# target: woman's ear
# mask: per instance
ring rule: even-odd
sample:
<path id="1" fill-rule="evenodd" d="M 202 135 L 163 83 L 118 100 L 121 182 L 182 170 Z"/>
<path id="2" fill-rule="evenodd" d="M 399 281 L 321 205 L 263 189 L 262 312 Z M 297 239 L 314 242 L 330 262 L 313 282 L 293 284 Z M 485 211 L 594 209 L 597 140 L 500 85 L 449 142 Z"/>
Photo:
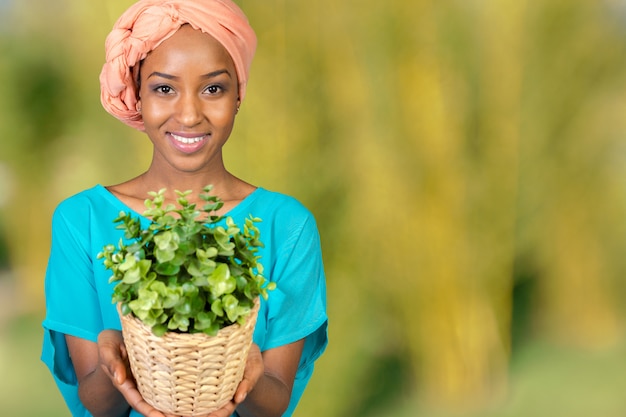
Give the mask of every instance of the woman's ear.
<path id="1" fill-rule="evenodd" d="M 238 113 L 240 108 L 241 100 L 238 98 L 236 102 L 235 114 L 237 114 Z"/>
<path id="2" fill-rule="evenodd" d="M 140 113 L 141 113 L 142 107 L 141 103 L 141 99 L 138 99 L 136 103 L 136 111 Z"/>

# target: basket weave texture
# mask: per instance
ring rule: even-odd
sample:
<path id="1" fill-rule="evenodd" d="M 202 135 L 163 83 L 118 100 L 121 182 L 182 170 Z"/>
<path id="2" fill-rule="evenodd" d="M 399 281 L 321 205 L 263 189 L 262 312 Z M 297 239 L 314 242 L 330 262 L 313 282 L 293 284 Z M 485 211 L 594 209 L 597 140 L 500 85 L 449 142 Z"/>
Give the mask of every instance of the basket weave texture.
<path id="1" fill-rule="evenodd" d="M 135 378 L 139 392 L 148 403 L 161 412 L 182 416 L 196 416 L 210 413 L 226 405 L 233 397 L 237 387 L 242 379 L 259 309 L 259 299 L 257 298 L 244 326 L 236 324 L 221 329 L 216 336 L 210 336 L 203 333 L 192 334 L 169 332 L 161 337 L 154 335 L 149 327 L 131 314 L 125 315 L 120 314 L 123 336 L 132 372 Z"/>

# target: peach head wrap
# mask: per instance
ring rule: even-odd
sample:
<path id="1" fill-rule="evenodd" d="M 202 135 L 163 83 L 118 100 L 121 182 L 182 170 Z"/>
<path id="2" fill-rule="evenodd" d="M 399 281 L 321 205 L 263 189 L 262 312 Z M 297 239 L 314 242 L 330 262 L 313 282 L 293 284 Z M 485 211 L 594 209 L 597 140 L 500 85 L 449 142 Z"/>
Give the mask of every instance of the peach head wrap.
<path id="1" fill-rule="evenodd" d="M 162 42 L 174 34 L 183 24 L 187 24 L 210 35 L 222 44 L 231 57 L 235 66 L 239 84 L 239 100 L 244 99 L 250 66 L 256 47 L 256 36 L 246 17 L 239 7 L 230 0 L 140 0 L 123 13 L 114 26 L 105 43 L 106 61 L 100 74 L 101 94 L 101 102 L 106 110 L 121 121 L 134 128 L 144 131 L 144 125 L 140 112 L 136 110 L 137 97 L 134 67 Z"/>

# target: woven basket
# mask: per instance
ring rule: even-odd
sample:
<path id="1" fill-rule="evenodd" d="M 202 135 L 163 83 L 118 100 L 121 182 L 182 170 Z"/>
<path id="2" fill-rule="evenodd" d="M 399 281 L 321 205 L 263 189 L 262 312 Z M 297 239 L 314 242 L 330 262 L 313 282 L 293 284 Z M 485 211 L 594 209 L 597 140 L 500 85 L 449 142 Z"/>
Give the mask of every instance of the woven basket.
<path id="1" fill-rule="evenodd" d="M 224 406 L 232 399 L 238 385 L 242 379 L 255 326 L 259 307 L 258 297 L 251 312 L 243 326 L 236 324 L 221 329 L 215 337 L 200 333 L 190 334 L 170 332 L 161 337 L 155 336 L 149 328 L 131 314 L 125 315 L 120 314 L 123 335 L 131 367 L 138 389 L 145 401 L 161 412 L 182 416 L 194 416 L 207 414 Z"/>

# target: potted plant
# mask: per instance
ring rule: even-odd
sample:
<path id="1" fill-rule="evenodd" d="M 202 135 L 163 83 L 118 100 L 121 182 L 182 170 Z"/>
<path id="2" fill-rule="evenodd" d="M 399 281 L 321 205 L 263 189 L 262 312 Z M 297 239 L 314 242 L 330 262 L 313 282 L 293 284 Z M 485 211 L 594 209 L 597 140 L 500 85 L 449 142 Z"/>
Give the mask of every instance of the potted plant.
<path id="1" fill-rule="evenodd" d="M 152 198 L 146 200 L 144 216 L 152 220 L 147 228 L 142 228 L 140 219 L 122 211 L 114 221 L 125 234 L 118 244 L 107 244 L 98 256 L 112 273 L 110 282 L 116 282 L 111 301 L 117 304 L 122 324 L 122 331 L 132 371 L 139 390 L 148 403 L 163 412 L 179 415 L 197 415 L 210 413 L 230 401 L 242 377 L 259 306 L 259 296 L 266 298 L 275 285 L 265 280 L 257 251 L 263 246 L 256 223 L 262 220 L 250 215 L 241 228 L 229 217 L 214 214 L 224 204 L 218 197 L 210 194 L 212 186 L 206 186 L 198 196 L 206 203 L 199 209 L 187 199 L 192 191 L 176 191 L 178 206 L 170 203 L 164 207 L 165 189 L 148 193 Z"/>

